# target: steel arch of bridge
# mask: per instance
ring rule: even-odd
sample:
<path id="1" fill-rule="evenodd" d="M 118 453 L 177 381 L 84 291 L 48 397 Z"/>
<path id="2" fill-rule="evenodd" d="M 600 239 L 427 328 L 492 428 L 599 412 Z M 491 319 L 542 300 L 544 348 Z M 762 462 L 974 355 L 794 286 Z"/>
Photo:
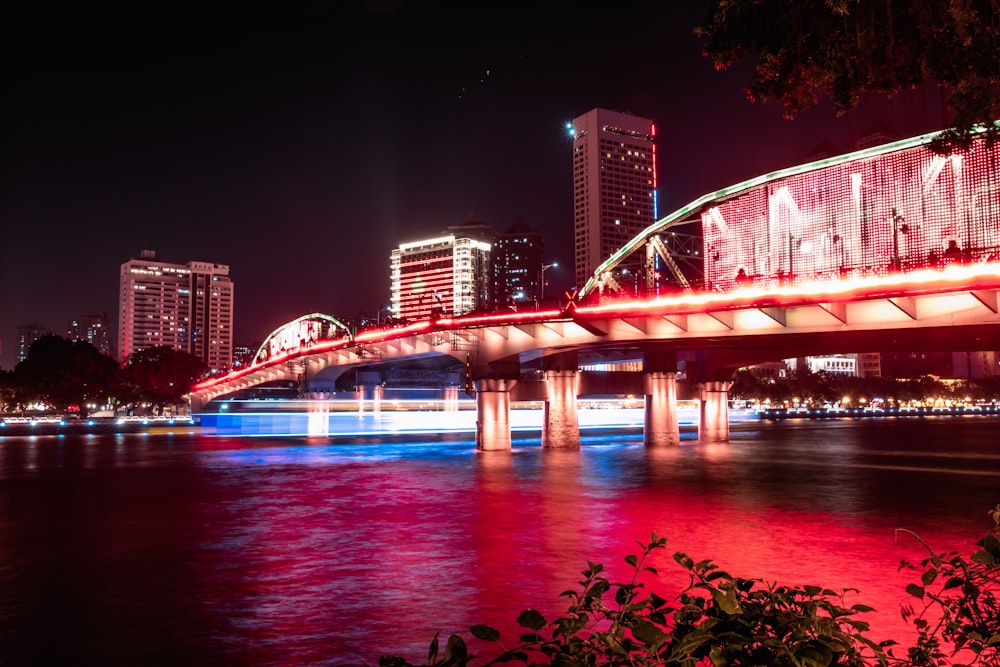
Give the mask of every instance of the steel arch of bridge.
<path id="1" fill-rule="evenodd" d="M 642 266 L 641 283 L 649 297 L 670 278 L 687 291 L 691 291 L 690 281 L 704 279 L 707 284 L 709 253 L 704 242 L 705 231 L 702 227 L 702 215 L 742 195 L 806 173 L 868 160 L 869 165 L 874 158 L 927 146 L 941 133 L 933 132 L 918 136 L 796 166 L 764 174 L 705 195 L 680 208 L 646 228 L 595 269 L 594 273 L 578 291 L 577 296 L 581 300 L 594 292 L 608 289 L 619 292 L 622 273 L 614 271 L 627 260 L 630 266 Z M 908 224 L 893 206 L 891 220 L 895 253 L 895 269 L 900 270 L 900 233 L 905 236 Z M 981 260 L 1000 249 L 1000 239 L 993 238 L 993 243 L 980 243 L 979 248 L 983 256 L 975 259 Z M 863 204 L 871 209 L 868 225 L 886 224 L 874 211 L 878 206 L 870 202 Z M 932 166 L 923 184 L 925 188 L 942 172 L 939 164 L 935 171 Z M 991 160 L 995 161 L 997 149 L 988 147 Z M 644 250 L 645 258 L 636 262 L 634 255 Z M 893 259 L 884 254 L 876 258 L 884 263 Z M 792 252 L 789 248 L 788 273 L 792 273 L 791 260 Z M 787 232 L 790 249 L 793 238 L 790 226 Z M 663 260 L 664 266 L 656 267 L 656 256 Z M 889 205 L 888 196 L 881 203 L 883 208 Z M 991 181 L 994 195 L 997 185 Z M 901 224 L 902 233 L 897 228 L 897 221 Z"/>
<path id="2" fill-rule="evenodd" d="M 310 347 L 319 341 L 334 338 L 338 329 L 343 331 L 348 340 L 353 340 L 353 333 L 349 327 L 334 317 L 323 313 L 316 312 L 302 316 L 280 326 L 270 333 L 261 344 L 252 359 L 251 363 L 260 363 L 278 354 L 284 354 L 297 351 L 303 347 Z M 315 328 L 308 326 L 311 322 L 320 325 Z M 327 331 L 321 330 L 325 324 Z M 294 334 L 294 344 L 291 343 Z"/>

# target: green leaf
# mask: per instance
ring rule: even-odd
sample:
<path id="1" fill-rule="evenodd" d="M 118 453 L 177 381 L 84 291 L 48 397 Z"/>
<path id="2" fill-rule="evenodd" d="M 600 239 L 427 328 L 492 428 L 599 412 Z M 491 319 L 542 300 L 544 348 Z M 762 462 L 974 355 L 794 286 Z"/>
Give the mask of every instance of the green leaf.
<path id="1" fill-rule="evenodd" d="M 651 623 L 643 621 L 638 621 L 632 628 L 632 633 L 635 638 L 647 646 L 656 646 L 662 643 L 665 636 L 662 630 Z"/>
<path id="2" fill-rule="evenodd" d="M 533 630 L 537 632 L 543 628 L 547 623 L 545 618 L 537 611 L 533 609 L 526 609 L 518 617 L 517 622 L 519 626 Z"/>
<path id="3" fill-rule="evenodd" d="M 742 613 L 742 610 L 737 602 L 733 599 L 727 596 L 725 592 L 715 588 L 710 588 L 711 592 L 715 602 L 724 613 L 732 615 L 736 615 Z"/>
<path id="4" fill-rule="evenodd" d="M 996 563 L 996 558 L 989 551 L 977 550 L 971 556 L 972 562 L 983 565 L 992 565 Z"/>
<path id="5" fill-rule="evenodd" d="M 631 554 L 626 556 L 624 560 L 632 567 L 637 567 L 638 560 L 636 555 Z"/>
<path id="6" fill-rule="evenodd" d="M 923 599 L 924 595 L 924 588 L 915 584 L 910 584 L 906 585 L 906 590 L 910 595 L 919 599 Z"/>
<path id="7" fill-rule="evenodd" d="M 445 653 L 445 661 L 458 665 L 463 665 L 467 664 L 469 657 L 468 650 L 464 641 L 458 634 L 453 634 L 449 637 Z"/>
<path id="8" fill-rule="evenodd" d="M 867 605 L 861 604 L 856 604 L 850 607 L 851 611 L 859 613 L 865 613 L 874 612 L 875 608 Z"/>
<path id="9" fill-rule="evenodd" d="M 495 629 L 493 627 L 481 624 L 471 626 L 470 630 L 471 634 L 479 640 L 498 642 L 500 638 L 500 633 Z"/>
<path id="10" fill-rule="evenodd" d="M 804 647 L 799 650 L 795 651 L 795 657 L 799 664 L 805 667 L 826 667 L 833 663 L 833 654 L 828 648 L 813 645 Z"/>
<path id="11" fill-rule="evenodd" d="M 512 662 L 516 661 L 520 663 L 527 663 L 528 657 L 526 652 L 516 649 L 514 649 L 506 653 L 505 653 L 493 660 L 490 664 Z"/>
<path id="12" fill-rule="evenodd" d="M 434 664 L 436 661 L 438 650 L 438 639 L 441 631 L 435 633 L 429 648 L 428 659 L 428 665 Z"/>
<path id="13" fill-rule="evenodd" d="M 654 593 L 650 593 L 649 597 L 649 601 L 653 609 L 659 609 L 666 605 L 668 602 L 667 600 L 659 596 Z"/>
<path id="14" fill-rule="evenodd" d="M 921 577 L 921 580 L 924 586 L 928 586 L 934 582 L 938 576 L 938 572 L 937 568 L 930 568 L 925 571 Z"/>

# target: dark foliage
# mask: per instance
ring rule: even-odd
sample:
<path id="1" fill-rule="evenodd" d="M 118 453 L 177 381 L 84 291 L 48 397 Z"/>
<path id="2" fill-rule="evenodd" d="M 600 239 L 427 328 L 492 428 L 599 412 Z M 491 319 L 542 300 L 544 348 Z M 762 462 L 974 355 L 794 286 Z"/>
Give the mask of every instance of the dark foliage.
<path id="1" fill-rule="evenodd" d="M 790 119 L 826 94 L 840 114 L 855 107 L 867 93 L 891 95 L 931 82 L 946 91 L 953 124 L 932 147 L 942 153 L 968 147 L 978 128 L 985 128 L 990 142 L 1000 139 L 1000 127 L 995 122 L 1000 116 L 1000 6 L 993 0 L 711 0 L 705 19 L 694 31 L 705 40 L 704 51 L 721 70 L 751 57 L 754 62 L 754 78 L 746 93 L 754 101 L 779 100 Z"/>

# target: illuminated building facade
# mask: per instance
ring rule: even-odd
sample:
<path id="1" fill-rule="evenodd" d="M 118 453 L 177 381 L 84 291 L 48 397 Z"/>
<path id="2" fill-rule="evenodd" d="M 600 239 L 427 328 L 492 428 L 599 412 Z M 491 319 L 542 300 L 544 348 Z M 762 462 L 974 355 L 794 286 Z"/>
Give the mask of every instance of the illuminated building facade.
<path id="1" fill-rule="evenodd" d="M 226 371 L 231 367 L 233 356 L 233 284 L 229 276 L 229 266 L 203 262 L 189 262 L 187 266 L 190 272 L 191 284 L 191 343 L 190 352 L 204 361 L 213 372 Z"/>
<path id="2" fill-rule="evenodd" d="M 203 360 L 213 372 L 226 371 L 232 366 L 233 287 L 228 266 L 203 262 L 191 262 L 182 265 L 158 261 L 154 251 L 144 250 L 139 259 L 131 259 L 121 265 L 119 304 L 119 360 L 124 361 L 134 352 L 157 346 L 166 346 L 193 354 Z"/>
<path id="3" fill-rule="evenodd" d="M 434 238 L 402 244 L 391 252 L 391 310 L 394 318 L 408 321 L 468 313 L 476 310 L 492 308 L 492 243 L 484 239 L 493 232 L 481 225 L 452 227 L 449 234 Z"/>
<path id="4" fill-rule="evenodd" d="M 505 232 L 497 234 L 493 249 L 493 259 L 495 270 L 495 291 L 497 308 L 516 307 L 520 304 L 538 303 L 545 295 L 543 286 L 544 274 L 544 239 L 540 232 L 534 231 L 522 221 L 518 220 Z"/>
<path id="5" fill-rule="evenodd" d="M 655 128 L 652 121 L 632 115 L 596 108 L 572 120 L 573 150 L 573 189 L 576 286 L 582 286 L 598 266 L 631 239 L 656 220 L 656 199 Z M 628 275 L 637 275 L 643 264 L 637 260 L 632 267 L 627 261 L 619 269 L 629 269 Z"/>
<path id="6" fill-rule="evenodd" d="M 90 344 L 103 354 L 113 356 L 109 319 L 106 313 L 87 313 L 70 320 L 67 324 L 67 338 L 72 341 L 84 341 Z"/>

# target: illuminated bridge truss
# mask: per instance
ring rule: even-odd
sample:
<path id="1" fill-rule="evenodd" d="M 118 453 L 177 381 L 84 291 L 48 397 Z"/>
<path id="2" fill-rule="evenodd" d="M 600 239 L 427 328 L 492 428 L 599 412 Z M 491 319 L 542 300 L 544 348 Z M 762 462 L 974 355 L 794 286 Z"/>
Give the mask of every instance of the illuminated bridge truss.
<path id="1" fill-rule="evenodd" d="M 988 147 L 983 139 L 975 141 L 970 149 L 949 155 L 934 154 L 927 146 L 938 134 L 932 133 L 771 173 L 701 197 L 650 226 L 600 266 L 579 292 L 581 297 L 598 292 L 620 292 L 630 296 L 648 296 L 678 290 L 729 291 L 745 284 L 764 288 L 814 283 L 846 277 L 879 276 L 959 263 L 966 265 L 1000 258 L 1000 145 Z"/>
<path id="2" fill-rule="evenodd" d="M 309 348 L 322 341 L 340 338 L 353 339 L 353 333 L 349 327 L 334 317 L 321 313 L 311 313 L 300 317 L 279 327 L 268 335 L 258 349 L 251 362 L 255 364 L 265 362 L 270 359 L 298 352 Z"/>

